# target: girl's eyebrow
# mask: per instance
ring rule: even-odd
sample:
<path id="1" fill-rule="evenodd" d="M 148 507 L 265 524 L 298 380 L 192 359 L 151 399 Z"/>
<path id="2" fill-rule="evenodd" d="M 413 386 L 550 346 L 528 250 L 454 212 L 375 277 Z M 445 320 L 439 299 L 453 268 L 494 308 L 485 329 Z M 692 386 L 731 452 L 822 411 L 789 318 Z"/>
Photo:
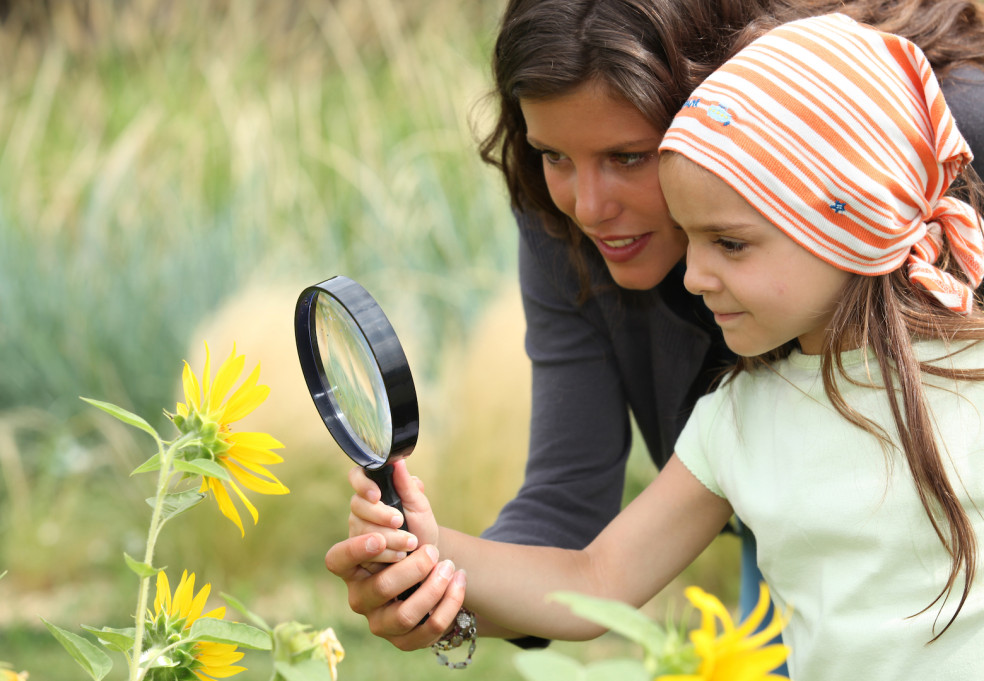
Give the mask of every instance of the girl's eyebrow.
<path id="1" fill-rule="evenodd" d="M 732 233 L 738 232 L 739 233 L 755 228 L 755 226 L 750 224 L 742 223 L 722 224 L 717 223 L 713 224 L 697 226 L 689 230 L 697 233 L 718 234 L 727 232 Z"/>

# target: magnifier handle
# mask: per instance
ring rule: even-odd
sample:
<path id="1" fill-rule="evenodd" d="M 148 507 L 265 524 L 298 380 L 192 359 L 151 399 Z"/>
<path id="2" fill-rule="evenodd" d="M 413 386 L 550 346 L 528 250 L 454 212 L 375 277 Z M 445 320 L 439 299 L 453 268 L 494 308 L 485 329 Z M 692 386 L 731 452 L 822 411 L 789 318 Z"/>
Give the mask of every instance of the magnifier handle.
<path id="1" fill-rule="evenodd" d="M 387 505 L 403 513 L 402 501 L 396 491 L 392 480 L 393 470 L 393 466 L 388 464 L 374 470 L 365 469 L 367 476 L 376 483 L 380 490 L 381 494 L 381 501 Z M 397 596 L 397 600 L 404 600 L 418 589 L 419 584 L 415 584 Z M 409 531 L 407 522 L 404 515 L 404 522 L 400 529 L 405 531 Z"/>

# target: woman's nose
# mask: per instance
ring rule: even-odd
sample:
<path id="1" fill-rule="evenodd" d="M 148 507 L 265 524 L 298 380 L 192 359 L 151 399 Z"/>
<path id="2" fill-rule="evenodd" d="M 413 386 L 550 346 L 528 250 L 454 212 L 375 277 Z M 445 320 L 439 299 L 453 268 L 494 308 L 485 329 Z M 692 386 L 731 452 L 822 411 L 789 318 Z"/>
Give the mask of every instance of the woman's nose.
<path id="1" fill-rule="evenodd" d="M 580 225 L 588 227 L 597 225 L 613 217 L 617 214 L 618 209 L 610 188 L 603 173 L 593 170 L 588 170 L 577 173 L 575 188 L 575 218 Z"/>

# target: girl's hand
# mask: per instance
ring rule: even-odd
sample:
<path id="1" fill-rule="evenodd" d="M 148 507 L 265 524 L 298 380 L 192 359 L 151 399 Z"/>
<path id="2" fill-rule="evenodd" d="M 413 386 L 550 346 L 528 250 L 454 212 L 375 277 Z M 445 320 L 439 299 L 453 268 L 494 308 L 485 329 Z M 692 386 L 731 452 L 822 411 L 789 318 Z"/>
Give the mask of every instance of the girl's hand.
<path id="1" fill-rule="evenodd" d="M 437 544 L 439 530 L 421 481 L 411 476 L 407 470 L 405 461 L 401 460 L 394 464 L 393 480 L 394 487 L 402 502 L 404 514 L 380 501 L 381 494 L 377 485 L 366 476 L 362 468 L 352 469 L 349 474 L 349 481 L 355 491 L 350 503 L 349 530 L 350 537 L 376 533 L 383 535 L 386 541 L 386 549 L 372 560 L 378 563 L 389 563 L 401 560 L 411 551 L 423 544 Z M 410 532 L 400 530 L 405 518 Z"/>

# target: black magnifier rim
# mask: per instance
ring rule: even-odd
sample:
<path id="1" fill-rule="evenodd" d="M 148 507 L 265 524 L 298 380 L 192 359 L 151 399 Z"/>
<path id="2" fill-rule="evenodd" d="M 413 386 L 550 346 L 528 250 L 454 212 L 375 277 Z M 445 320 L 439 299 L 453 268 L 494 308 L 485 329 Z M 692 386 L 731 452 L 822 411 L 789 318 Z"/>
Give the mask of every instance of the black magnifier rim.
<path id="1" fill-rule="evenodd" d="M 396 333 L 377 302 L 360 284 L 344 276 L 336 276 L 303 290 L 298 298 L 295 309 L 295 338 L 302 371 L 314 404 L 334 439 L 351 459 L 367 470 L 375 470 L 410 455 L 417 442 L 419 427 L 419 414 L 415 388 L 407 359 Z M 326 375 L 318 347 L 314 311 L 319 293 L 331 296 L 348 312 L 362 333 L 373 356 L 384 386 L 392 420 L 392 436 L 388 455 L 382 460 L 353 437 L 339 417 L 341 411 L 329 385 L 322 379 Z"/>

